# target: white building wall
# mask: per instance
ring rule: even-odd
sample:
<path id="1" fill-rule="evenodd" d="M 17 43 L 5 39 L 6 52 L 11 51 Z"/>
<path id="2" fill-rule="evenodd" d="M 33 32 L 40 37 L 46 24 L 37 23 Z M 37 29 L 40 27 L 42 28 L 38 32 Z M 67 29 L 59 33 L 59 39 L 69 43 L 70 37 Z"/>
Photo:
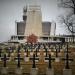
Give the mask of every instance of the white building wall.
<path id="1" fill-rule="evenodd" d="M 17 22 L 15 20 L 15 35 L 17 35 Z"/>
<path id="2" fill-rule="evenodd" d="M 56 28 L 56 24 L 53 20 L 51 23 L 51 27 L 50 36 L 55 36 Z"/>

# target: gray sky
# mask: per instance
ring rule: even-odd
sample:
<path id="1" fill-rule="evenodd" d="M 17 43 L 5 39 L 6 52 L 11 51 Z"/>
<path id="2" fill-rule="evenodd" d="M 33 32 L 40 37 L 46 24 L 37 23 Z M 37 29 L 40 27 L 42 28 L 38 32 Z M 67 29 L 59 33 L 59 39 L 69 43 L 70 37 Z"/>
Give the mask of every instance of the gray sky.
<path id="1" fill-rule="evenodd" d="M 10 36 L 15 34 L 15 20 L 18 21 L 22 21 L 23 9 L 23 8 L 27 3 L 27 5 L 32 4 L 37 4 L 41 6 L 42 14 L 42 20 L 45 21 L 50 21 L 50 22 L 54 20 L 57 24 L 56 34 L 60 34 L 58 33 L 63 34 L 64 34 L 65 29 L 64 31 L 63 29 L 65 28 L 63 26 L 62 29 L 63 28 L 61 31 L 61 26 L 59 25 L 57 19 L 58 15 L 63 14 L 61 13 L 65 13 L 65 11 L 63 11 L 63 9 L 58 8 L 57 4 L 57 0 L 36 0 L 36 3 L 35 0 L 0 0 L 0 43 L 2 41 L 6 41 L 10 39 Z"/>

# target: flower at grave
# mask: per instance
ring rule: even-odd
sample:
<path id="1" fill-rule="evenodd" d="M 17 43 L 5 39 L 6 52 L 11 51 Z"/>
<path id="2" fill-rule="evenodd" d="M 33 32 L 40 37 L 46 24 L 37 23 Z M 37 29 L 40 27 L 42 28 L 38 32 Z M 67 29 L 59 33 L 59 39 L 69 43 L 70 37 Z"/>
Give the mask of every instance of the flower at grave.
<path id="1" fill-rule="evenodd" d="M 63 53 L 58 53 L 58 56 L 61 56 L 62 54 Z"/>
<path id="2" fill-rule="evenodd" d="M 54 52 L 51 52 L 51 56 L 55 55 L 54 54 Z"/>
<path id="3" fill-rule="evenodd" d="M 24 56 L 28 55 L 26 54 L 28 53 L 24 53 Z"/>
<path id="4" fill-rule="evenodd" d="M 27 41 L 28 43 L 32 43 L 33 44 L 37 42 L 37 36 L 36 36 L 33 34 L 32 34 L 27 37 Z"/>
<path id="5" fill-rule="evenodd" d="M 55 62 L 60 62 L 60 58 L 58 57 L 56 57 L 55 60 Z"/>

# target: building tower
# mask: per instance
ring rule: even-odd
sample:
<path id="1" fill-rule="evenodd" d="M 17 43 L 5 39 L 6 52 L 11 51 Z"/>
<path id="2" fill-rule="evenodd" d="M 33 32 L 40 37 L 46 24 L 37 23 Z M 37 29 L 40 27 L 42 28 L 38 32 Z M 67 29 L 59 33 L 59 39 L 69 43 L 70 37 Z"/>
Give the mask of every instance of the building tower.
<path id="1" fill-rule="evenodd" d="M 27 9 L 27 19 L 26 23 L 25 34 L 23 35 L 28 36 L 32 34 L 33 34 L 39 37 L 43 36 L 42 35 L 42 17 L 41 10 L 40 6 L 36 5 L 29 5 Z"/>
<path id="2" fill-rule="evenodd" d="M 23 20 L 26 21 L 27 19 L 27 7 L 26 5 L 23 9 Z"/>

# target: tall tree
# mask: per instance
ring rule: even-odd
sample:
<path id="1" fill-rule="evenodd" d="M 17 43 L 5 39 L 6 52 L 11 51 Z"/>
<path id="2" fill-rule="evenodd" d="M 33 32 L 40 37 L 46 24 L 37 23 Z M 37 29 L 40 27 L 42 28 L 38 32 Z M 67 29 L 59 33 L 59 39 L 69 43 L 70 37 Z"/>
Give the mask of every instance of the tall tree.
<path id="1" fill-rule="evenodd" d="M 71 14 L 70 12 L 68 16 L 67 14 L 66 17 L 62 16 L 61 15 L 61 19 L 62 23 L 63 23 L 67 26 L 68 30 L 72 33 L 73 41 L 74 43 L 74 39 L 75 29 L 75 0 L 60 0 L 59 4 L 58 5 L 59 7 L 68 8 L 71 10 Z"/>

